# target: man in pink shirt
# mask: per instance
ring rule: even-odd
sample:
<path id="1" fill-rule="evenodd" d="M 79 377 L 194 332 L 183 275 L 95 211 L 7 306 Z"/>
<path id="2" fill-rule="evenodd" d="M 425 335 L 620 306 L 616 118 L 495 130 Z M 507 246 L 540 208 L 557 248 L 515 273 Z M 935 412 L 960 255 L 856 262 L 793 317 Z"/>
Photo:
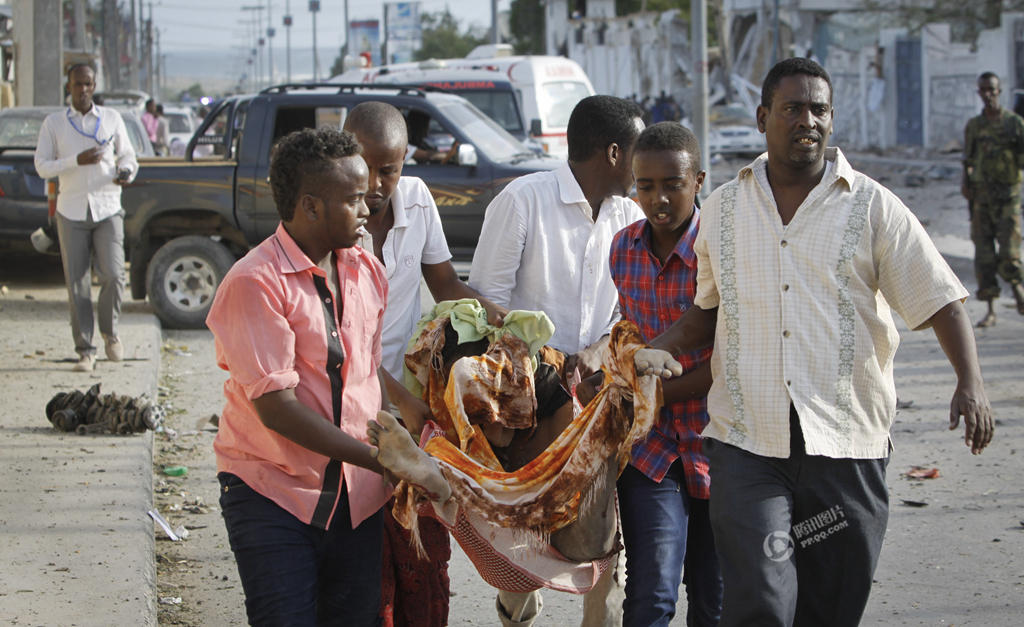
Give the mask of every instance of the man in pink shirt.
<path id="1" fill-rule="evenodd" d="M 305 129 L 286 136 L 275 147 L 270 166 L 271 189 L 282 221 L 275 232 L 231 268 L 219 288 L 206 323 L 215 336 L 218 364 L 231 374 L 224 387 L 226 400 L 215 445 L 221 489 L 220 503 L 245 594 L 250 624 L 354 625 L 375 624 L 380 601 L 381 509 L 391 492 L 366 442 L 366 425 L 381 407 L 383 394 L 377 375 L 381 362 L 381 323 L 387 296 L 387 279 L 383 266 L 370 254 L 355 245 L 369 212 L 364 202 L 369 173 L 353 135 L 330 129 Z"/>
<path id="2" fill-rule="evenodd" d="M 157 141 L 157 133 L 159 121 L 157 115 L 156 103 L 154 99 L 148 99 L 145 104 L 145 110 L 141 117 L 141 120 L 151 142 L 155 144 Z"/>

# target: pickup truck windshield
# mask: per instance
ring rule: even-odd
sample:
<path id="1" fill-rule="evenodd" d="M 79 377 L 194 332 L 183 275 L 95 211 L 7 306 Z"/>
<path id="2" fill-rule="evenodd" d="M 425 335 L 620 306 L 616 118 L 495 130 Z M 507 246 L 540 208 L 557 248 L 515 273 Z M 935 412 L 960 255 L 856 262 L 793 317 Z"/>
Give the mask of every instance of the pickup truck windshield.
<path id="1" fill-rule="evenodd" d="M 471 139 L 476 149 L 487 156 L 492 162 L 507 162 L 525 154 L 529 154 L 530 150 L 491 119 L 474 107 L 467 106 L 463 103 L 451 102 L 439 104 L 438 108 L 445 114 L 452 123 Z"/>

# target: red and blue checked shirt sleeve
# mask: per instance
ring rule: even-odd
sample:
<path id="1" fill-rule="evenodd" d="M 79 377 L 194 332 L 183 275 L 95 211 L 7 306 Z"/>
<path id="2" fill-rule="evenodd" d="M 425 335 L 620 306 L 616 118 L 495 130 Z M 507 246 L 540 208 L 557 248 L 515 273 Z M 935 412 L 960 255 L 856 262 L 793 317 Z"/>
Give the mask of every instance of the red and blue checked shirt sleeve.
<path id="1" fill-rule="evenodd" d="M 690 224 L 663 266 L 651 251 L 649 227 L 644 219 L 621 230 L 614 238 L 610 255 L 611 274 L 618 291 L 622 318 L 635 322 L 645 340 L 649 341 L 664 331 L 693 304 L 696 290 L 697 262 L 693 247 L 699 224 L 699 209 L 696 209 Z M 648 437 L 633 448 L 630 463 L 654 481 L 660 482 L 677 457 L 683 465 L 688 493 L 695 498 L 708 499 L 710 482 L 707 459 L 701 452 L 701 433 L 708 422 L 705 397 L 671 404 L 663 408 Z M 680 355 L 678 359 L 686 373 L 710 358 L 711 352 L 710 348 Z"/>

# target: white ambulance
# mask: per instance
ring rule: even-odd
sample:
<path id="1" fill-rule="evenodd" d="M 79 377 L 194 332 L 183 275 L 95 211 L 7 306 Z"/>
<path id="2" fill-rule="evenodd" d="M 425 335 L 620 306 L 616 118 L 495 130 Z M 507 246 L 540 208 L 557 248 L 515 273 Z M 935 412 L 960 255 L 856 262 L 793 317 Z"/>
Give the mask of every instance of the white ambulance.
<path id="1" fill-rule="evenodd" d="M 574 60 L 556 56 L 519 56 L 511 54 L 511 46 L 504 44 L 479 46 L 465 58 L 431 60 L 352 70 L 332 78 L 330 82 L 396 82 L 401 77 L 408 77 L 403 82 L 418 84 L 439 70 L 464 70 L 472 73 L 474 87 L 479 89 L 481 72 L 493 72 L 502 77 L 492 83 L 495 90 L 512 89 L 515 93 L 528 137 L 538 144 L 544 152 L 563 159 L 567 157 L 566 131 L 569 117 L 577 102 L 596 92 L 583 69 Z M 489 111 L 487 99 L 471 98 L 475 105 L 495 120 L 503 117 L 496 111 Z M 493 98 L 494 103 L 502 102 L 500 98 Z M 457 93 L 468 96 L 457 89 L 452 89 Z"/>

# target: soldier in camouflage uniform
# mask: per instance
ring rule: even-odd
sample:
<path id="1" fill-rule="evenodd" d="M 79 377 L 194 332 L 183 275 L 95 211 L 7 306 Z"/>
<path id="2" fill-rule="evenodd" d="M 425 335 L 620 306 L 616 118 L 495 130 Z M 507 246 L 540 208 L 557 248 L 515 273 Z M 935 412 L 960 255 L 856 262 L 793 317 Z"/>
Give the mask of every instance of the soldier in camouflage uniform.
<path id="1" fill-rule="evenodd" d="M 994 325 L 996 321 L 993 302 L 1000 292 L 997 275 L 1010 283 L 1019 313 L 1024 314 L 1024 290 L 1022 286 L 1021 243 L 1021 166 L 1024 161 L 1024 119 L 999 104 L 1000 84 L 998 76 L 988 71 L 978 78 L 978 93 L 984 104 L 982 113 L 968 121 L 965 131 L 963 195 L 968 199 L 971 216 L 971 237 L 975 246 L 975 269 L 978 285 L 977 297 L 988 303 L 988 313 L 976 326 L 985 327 Z"/>

